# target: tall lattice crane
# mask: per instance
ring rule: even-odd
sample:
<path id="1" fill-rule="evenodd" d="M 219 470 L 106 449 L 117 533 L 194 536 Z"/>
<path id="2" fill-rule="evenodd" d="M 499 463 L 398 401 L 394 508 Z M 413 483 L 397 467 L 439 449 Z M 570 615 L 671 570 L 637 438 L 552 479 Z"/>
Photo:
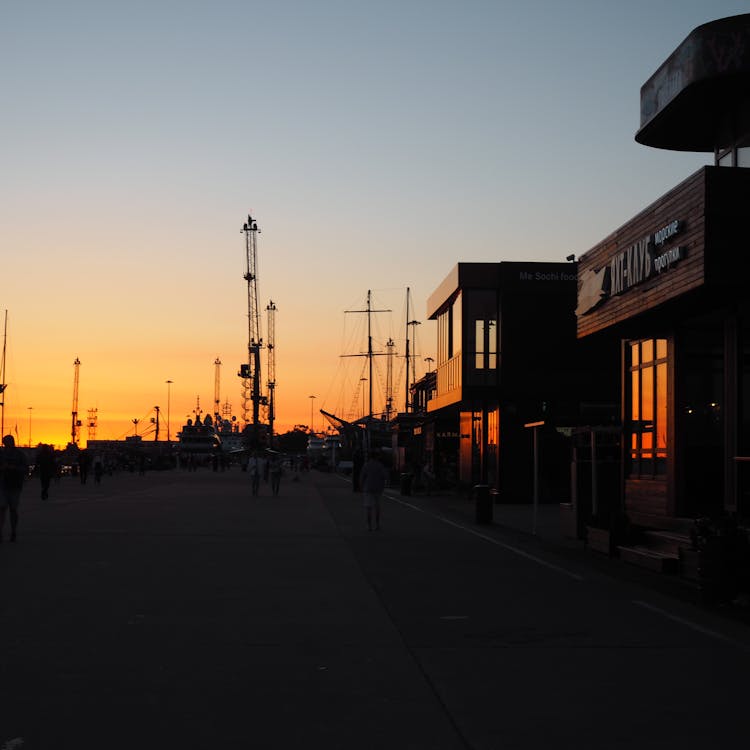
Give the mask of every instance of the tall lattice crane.
<path id="1" fill-rule="evenodd" d="M 218 355 L 214 363 L 215 368 L 214 389 L 214 418 L 217 424 L 219 423 L 220 417 L 220 370 L 222 364 Z"/>
<path id="2" fill-rule="evenodd" d="M 247 221 L 243 226 L 242 231 L 245 235 L 246 253 L 246 272 L 243 277 L 247 283 L 248 325 L 248 363 L 241 365 L 239 374 L 243 381 L 243 419 L 247 425 L 252 425 L 255 440 L 259 440 L 258 429 L 260 422 L 260 406 L 266 404 L 267 400 L 261 395 L 260 384 L 261 371 L 260 360 L 260 351 L 263 343 L 260 333 L 260 314 L 258 305 L 257 268 L 257 235 L 260 231 L 256 221 L 248 214 Z"/>
<path id="3" fill-rule="evenodd" d="M 98 416 L 98 408 L 90 408 L 88 411 L 87 426 L 88 430 L 87 435 L 87 441 L 90 442 L 96 439 Z"/>
<path id="4" fill-rule="evenodd" d="M 268 412 L 269 434 L 272 439 L 274 434 L 276 370 L 275 365 L 275 316 L 277 308 L 271 299 L 266 309 L 267 313 L 267 326 L 268 330 L 267 343 L 267 364 L 268 378 L 267 382 L 268 392 Z"/>
<path id="5" fill-rule="evenodd" d="M 78 418 L 78 414 L 79 372 L 81 363 L 78 356 L 74 362 L 74 378 L 71 423 L 71 443 L 77 446 L 79 443 L 81 422 Z"/>

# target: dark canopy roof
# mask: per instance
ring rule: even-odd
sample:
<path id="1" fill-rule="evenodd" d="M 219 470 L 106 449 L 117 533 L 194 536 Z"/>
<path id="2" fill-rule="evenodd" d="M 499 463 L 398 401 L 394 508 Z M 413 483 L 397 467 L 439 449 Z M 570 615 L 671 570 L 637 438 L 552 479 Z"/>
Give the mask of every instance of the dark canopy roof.
<path id="1" fill-rule="evenodd" d="M 636 141 L 645 145 L 672 150 L 710 152 L 717 147 L 730 144 L 721 142 L 728 117 L 733 120 L 734 129 L 747 134 L 750 123 L 750 14 L 743 14 L 715 21 L 696 27 L 641 88 L 641 111 L 640 128 L 635 137 Z"/>

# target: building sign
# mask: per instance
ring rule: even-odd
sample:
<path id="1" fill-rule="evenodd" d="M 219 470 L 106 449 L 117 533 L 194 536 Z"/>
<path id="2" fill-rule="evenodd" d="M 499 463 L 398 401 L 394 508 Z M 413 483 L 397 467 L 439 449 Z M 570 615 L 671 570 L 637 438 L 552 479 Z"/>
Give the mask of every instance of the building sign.
<path id="1" fill-rule="evenodd" d="M 609 298 L 622 294 L 668 270 L 686 256 L 686 248 L 681 246 L 667 247 L 672 239 L 683 231 L 685 222 L 676 220 L 664 226 L 657 231 L 641 239 L 614 255 L 606 265 L 598 269 L 591 269 L 582 273 L 579 280 L 577 315 L 585 315 Z"/>
<path id="2" fill-rule="evenodd" d="M 571 282 L 577 280 L 577 274 L 573 271 L 568 272 L 564 271 L 531 271 L 521 270 L 519 273 L 519 281 L 549 282 Z"/>

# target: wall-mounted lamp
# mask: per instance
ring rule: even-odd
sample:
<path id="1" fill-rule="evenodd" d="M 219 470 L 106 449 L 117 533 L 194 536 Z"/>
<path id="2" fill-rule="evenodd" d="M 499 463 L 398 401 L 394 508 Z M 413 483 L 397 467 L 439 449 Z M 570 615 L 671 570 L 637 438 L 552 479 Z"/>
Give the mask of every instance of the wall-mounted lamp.
<path id="1" fill-rule="evenodd" d="M 566 261 L 571 262 L 575 261 L 576 257 L 575 254 L 571 254 L 567 256 L 566 257 Z"/>

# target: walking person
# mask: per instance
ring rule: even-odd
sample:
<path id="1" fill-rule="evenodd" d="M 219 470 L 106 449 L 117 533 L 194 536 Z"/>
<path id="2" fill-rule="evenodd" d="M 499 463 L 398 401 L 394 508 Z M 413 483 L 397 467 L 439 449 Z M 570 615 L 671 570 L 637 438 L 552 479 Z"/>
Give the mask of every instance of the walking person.
<path id="1" fill-rule="evenodd" d="M 272 495 L 277 496 L 279 492 L 281 478 L 283 471 L 282 463 L 278 455 L 273 455 L 270 460 L 269 474 L 271 483 Z"/>
<path id="2" fill-rule="evenodd" d="M 91 457 L 87 449 L 84 449 L 79 452 L 78 459 L 79 475 L 81 484 L 86 484 L 91 464 Z"/>
<path id="3" fill-rule="evenodd" d="M 97 455 L 94 461 L 94 476 L 95 484 L 100 485 L 101 481 L 104 471 L 104 466 L 101 457 Z"/>
<path id="4" fill-rule="evenodd" d="M 56 476 L 57 470 L 53 446 L 47 444 L 43 444 L 39 446 L 36 456 L 36 464 L 38 469 L 41 486 L 41 500 L 47 500 L 49 496 L 49 488 L 52 478 Z"/>
<path id="5" fill-rule="evenodd" d="M 0 543 L 2 539 L 2 533 L 7 509 L 10 513 L 11 534 L 10 541 L 15 542 L 17 537 L 18 509 L 24 481 L 27 471 L 27 463 L 23 452 L 16 447 L 13 435 L 7 435 L 3 437 L 3 448 L 0 453 Z"/>
<path id="6" fill-rule="evenodd" d="M 363 495 L 363 504 L 366 511 L 367 526 L 369 531 L 373 531 L 373 519 L 375 530 L 380 530 L 380 499 L 386 485 L 387 475 L 386 469 L 379 457 L 377 452 L 371 451 L 368 459 L 362 468 L 359 477 L 360 488 Z"/>
<path id="7" fill-rule="evenodd" d="M 258 454 L 254 452 L 248 461 L 247 470 L 250 475 L 251 481 L 251 492 L 252 496 L 258 496 L 262 468 Z"/>

